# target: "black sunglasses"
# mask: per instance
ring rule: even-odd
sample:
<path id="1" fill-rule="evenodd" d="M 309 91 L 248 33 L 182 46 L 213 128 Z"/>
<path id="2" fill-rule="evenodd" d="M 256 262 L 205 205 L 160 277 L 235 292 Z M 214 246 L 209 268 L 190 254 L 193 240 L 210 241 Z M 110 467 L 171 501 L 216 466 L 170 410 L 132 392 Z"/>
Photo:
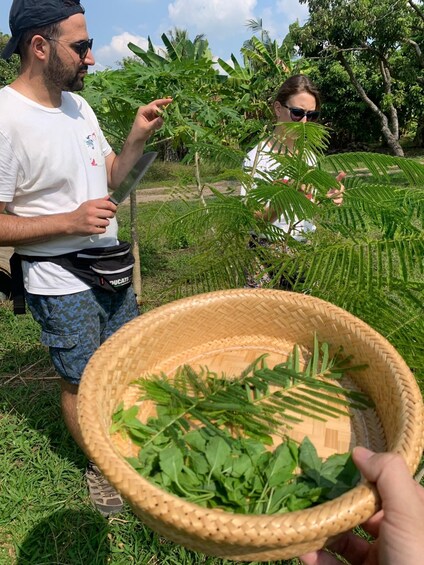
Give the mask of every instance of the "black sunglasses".
<path id="1" fill-rule="evenodd" d="M 92 49 L 93 39 L 83 40 L 77 42 L 71 43 L 67 42 L 54 38 L 46 36 L 43 36 L 45 40 L 51 41 L 55 41 L 55 42 L 68 44 L 78 55 L 81 60 L 85 59 L 88 53 L 88 51 Z"/>
<path id="2" fill-rule="evenodd" d="M 281 104 L 289 110 L 292 121 L 297 122 L 301 121 L 306 115 L 306 121 L 310 121 L 314 122 L 317 121 L 320 115 L 320 111 L 306 111 L 300 108 L 290 107 L 284 104 Z"/>

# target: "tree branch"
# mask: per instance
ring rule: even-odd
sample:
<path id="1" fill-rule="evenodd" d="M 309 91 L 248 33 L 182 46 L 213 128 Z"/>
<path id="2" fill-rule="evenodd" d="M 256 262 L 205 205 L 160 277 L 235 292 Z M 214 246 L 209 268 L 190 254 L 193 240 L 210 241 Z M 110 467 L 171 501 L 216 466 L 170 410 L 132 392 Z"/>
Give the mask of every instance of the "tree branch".
<path id="1" fill-rule="evenodd" d="M 349 63 L 345 57 L 343 52 L 338 51 L 337 55 L 340 62 L 348 74 L 353 85 L 361 99 L 363 100 L 378 117 L 381 124 L 382 132 L 388 144 L 396 155 L 403 156 L 403 151 L 398 141 L 398 138 L 390 128 L 387 117 L 373 101 L 369 97 L 355 75 Z M 382 68 L 383 73 L 383 78 L 386 88 L 390 87 L 391 76 L 387 67 Z M 387 73 L 390 80 L 388 83 L 385 79 L 385 74 Z M 396 109 L 392 106 L 395 113 L 396 113 Z"/>
<path id="2" fill-rule="evenodd" d="M 409 5 L 413 8 L 422 21 L 424 22 L 424 12 L 412 1 L 414 0 L 408 0 Z"/>
<path id="3" fill-rule="evenodd" d="M 424 57 L 422 52 L 418 44 L 413 40 L 409 38 L 408 37 L 405 41 L 411 45 L 414 49 L 416 53 L 419 63 L 422 68 L 424 68 Z"/>
<path id="4" fill-rule="evenodd" d="M 388 98 L 390 117 L 391 126 L 391 130 L 396 139 L 400 138 L 399 137 L 399 125 L 397 112 L 392 102 L 392 79 L 387 60 L 384 56 L 380 56 L 379 63 L 381 72 L 383 79 L 384 90 Z"/>

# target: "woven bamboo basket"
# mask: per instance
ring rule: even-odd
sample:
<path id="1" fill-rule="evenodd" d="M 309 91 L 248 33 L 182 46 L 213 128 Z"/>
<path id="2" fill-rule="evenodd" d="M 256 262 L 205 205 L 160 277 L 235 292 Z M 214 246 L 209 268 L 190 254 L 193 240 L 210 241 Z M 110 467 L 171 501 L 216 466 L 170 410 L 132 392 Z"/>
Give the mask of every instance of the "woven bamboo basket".
<path id="1" fill-rule="evenodd" d="M 368 368 L 348 376 L 352 386 L 363 391 L 373 399 L 376 408 L 351 413 L 349 417 L 320 422 L 306 420 L 288 433 L 300 441 L 306 434 L 316 446 L 321 456 L 346 451 L 359 444 L 377 451 L 391 450 L 403 455 L 412 474 L 415 470 L 424 448 L 422 397 L 411 372 L 394 348 L 380 335 L 360 320 L 343 310 L 317 298 L 289 292 L 260 289 L 240 289 L 202 294 L 165 305 L 137 318 L 123 327 L 100 347 L 87 366 L 82 379 L 78 400 L 79 421 L 87 454 L 94 460 L 107 478 L 121 493 L 144 523 L 163 536 L 187 547 L 211 555 L 240 561 L 288 559 L 323 547 L 330 538 L 361 523 L 378 509 L 378 497 L 370 485 L 363 483 L 336 499 L 309 509 L 278 515 L 243 515 L 200 507 L 163 491 L 140 476 L 125 460 L 125 456 L 136 454 L 130 444 L 109 435 L 112 414 L 121 400 L 129 407 L 137 398 L 131 381 L 148 372 L 173 374 L 180 365 L 203 366 L 215 371 L 237 374 L 262 353 L 269 353 L 269 366 L 285 359 L 296 343 L 307 349 L 312 347 L 314 335 L 335 347 L 343 346 L 345 353 L 354 355 L 354 363 L 368 363 Z M 139 415 L 146 417 L 152 408 L 141 404 Z"/>

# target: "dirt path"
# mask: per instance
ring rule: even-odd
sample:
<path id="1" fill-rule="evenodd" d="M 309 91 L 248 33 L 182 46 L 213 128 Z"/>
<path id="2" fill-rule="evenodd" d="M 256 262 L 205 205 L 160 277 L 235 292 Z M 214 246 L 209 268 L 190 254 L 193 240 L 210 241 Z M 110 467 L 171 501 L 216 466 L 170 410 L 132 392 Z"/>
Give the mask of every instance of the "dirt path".
<path id="1" fill-rule="evenodd" d="M 9 259 L 13 252 L 13 248 L 9 247 L 0 247 L 0 268 L 2 268 L 8 271 L 9 271 Z"/>
<path id="2" fill-rule="evenodd" d="M 0 247 L 0 303 L 5 299 L 10 298 L 11 288 L 11 281 L 10 274 L 9 259 L 13 252 L 13 248 L 9 247 Z"/>
<path id="3" fill-rule="evenodd" d="M 137 202 L 144 203 L 159 201 L 161 202 L 173 200 L 181 196 L 190 199 L 196 198 L 198 195 L 197 189 L 194 185 L 183 188 L 185 189 L 170 187 L 141 188 L 137 192 Z M 238 190 L 239 183 L 235 181 L 227 181 L 212 184 L 213 187 L 223 193 L 227 193 L 232 190 L 237 192 Z M 210 189 L 206 187 L 203 192 L 204 197 L 212 195 L 212 193 Z M 126 205 L 130 200 L 126 200 Z"/>

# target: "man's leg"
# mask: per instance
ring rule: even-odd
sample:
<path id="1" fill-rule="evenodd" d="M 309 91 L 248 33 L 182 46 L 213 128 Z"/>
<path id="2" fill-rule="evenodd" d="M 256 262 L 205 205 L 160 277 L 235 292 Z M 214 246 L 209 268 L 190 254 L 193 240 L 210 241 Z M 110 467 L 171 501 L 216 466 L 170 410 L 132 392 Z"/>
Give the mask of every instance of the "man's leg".
<path id="1" fill-rule="evenodd" d="M 34 317 L 42 327 L 42 342 L 49 347 L 50 355 L 55 369 L 62 378 L 61 391 L 61 401 L 63 417 L 69 431 L 79 447 L 83 450 L 83 443 L 77 416 L 77 403 L 78 385 L 86 364 L 94 352 L 99 346 L 102 340 L 102 335 L 107 327 L 109 314 L 99 303 L 92 290 L 70 295 L 58 296 L 47 296 L 27 295 L 27 303 Z M 89 462 L 87 468 L 86 475 L 91 501 L 101 514 L 105 516 L 118 512 L 122 509 L 123 501 L 119 494 L 106 480 L 94 464 Z"/>
<path id="2" fill-rule="evenodd" d="M 98 304 L 99 310 L 103 312 L 106 323 L 102 325 L 102 329 L 100 337 L 101 344 L 116 331 L 126 323 L 136 317 L 139 313 L 138 307 L 132 287 L 115 293 L 94 289 L 92 290 Z M 119 501 L 122 507 L 123 503 L 121 498 L 117 499 L 118 493 L 104 478 L 101 474 L 97 466 L 93 463 L 89 462 L 86 473 L 86 476 L 91 498 L 99 512 L 104 515 L 108 515 L 117 512 L 112 506 L 118 507 Z"/>
<path id="3" fill-rule="evenodd" d="M 106 517 L 112 514 L 120 512 L 123 506 L 123 501 L 121 496 L 111 484 L 104 478 L 99 469 L 92 461 L 89 461 L 85 473 L 92 503 L 101 514 Z M 84 446 L 77 416 L 77 396 L 79 387 L 62 380 L 61 387 L 61 404 L 63 417 L 66 425 L 73 438 L 84 452 Z"/>
<path id="4" fill-rule="evenodd" d="M 77 400 L 78 386 L 70 383 L 62 379 L 61 384 L 61 405 L 63 417 L 66 425 L 73 438 L 81 449 L 84 450 L 82 438 L 77 416 Z"/>

